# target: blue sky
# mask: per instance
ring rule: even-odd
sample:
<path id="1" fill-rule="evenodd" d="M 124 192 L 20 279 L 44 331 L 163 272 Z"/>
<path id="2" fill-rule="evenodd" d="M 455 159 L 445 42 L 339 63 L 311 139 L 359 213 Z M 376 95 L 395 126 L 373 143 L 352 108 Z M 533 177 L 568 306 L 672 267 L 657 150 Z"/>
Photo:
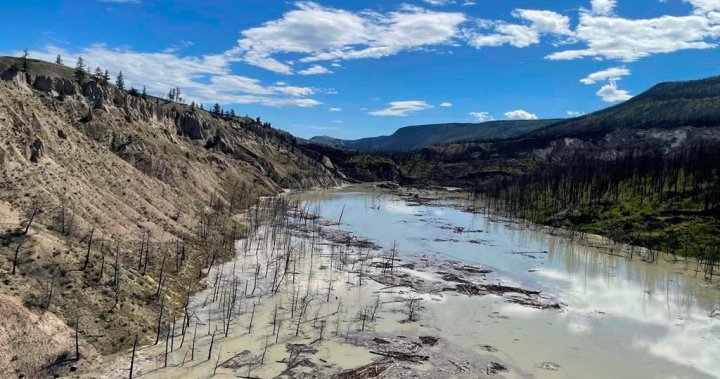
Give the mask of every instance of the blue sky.
<path id="1" fill-rule="evenodd" d="M 630 98 L 660 81 L 681 80 L 718 75 L 720 56 L 716 48 L 720 34 L 720 0 L 507 0 L 313 1 L 236 0 L 204 2 L 177 0 L 73 0 L 46 1 L 4 0 L 0 5 L 0 53 L 13 56 L 26 47 L 33 57 L 51 60 L 59 53 L 70 66 L 81 54 L 90 65 L 109 69 L 114 76 L 121 69 L 129 83 L 136 87 L 146 86 L 151 94 L 165 95 L 172 86 L 180 86 L 188 102 L 219 103 L 240 113 L 258 116 L 302 138 L 324 134 L 348 139 L 392 133 L 398 127 L 417 124 L 517 118 L 559 118 L 588 113 Z"/>

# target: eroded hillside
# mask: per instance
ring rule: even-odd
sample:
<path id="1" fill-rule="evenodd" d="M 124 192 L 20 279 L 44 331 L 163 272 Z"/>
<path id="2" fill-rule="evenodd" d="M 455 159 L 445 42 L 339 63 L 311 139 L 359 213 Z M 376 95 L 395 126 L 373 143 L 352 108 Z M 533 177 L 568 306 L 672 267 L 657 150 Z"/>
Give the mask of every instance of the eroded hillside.
<path id="1" fill-rule="evenodd" d="M 82 359 L 74 363 L 74 338 L 48 339 L 41 350 L 35 348 L 37 341 L 8 332 L 14 329 L 29 330 L 25 337 L 42 326 L 31 318 L 13 318 L 28 324 L 0 326 L 0 339 L 14 337 L 16 349 L 30 354 L 6 358 L 0 350 L 0 371 L 38 377 L 54 370 L 70 370 L 69 362 L 80 368 L 103 355 L 127 348 L 134 334 L 139 334 L 141 342 L 151 342 L 161 307 L 166 314 L 159 322 L 167 323 L 174 309 L 181 307 L 188 293 L 197 287 L 205 266 L 232 253 L 232 239 L 242 233 L 242 226 L 233 221 L 233 214 L 254 203 L 259 196 L 275 194 L 285 188 L 337 185 L 335 173 L 295 148 L 295 137 L 249 118 L 214 115 L 196 108 L 159 99 L 134 96 L 92 78 L 78 84 L 70 68 L 33 60 L 24 73 L 14 58 L 1 58 L 0 65 L 0 195 L 3 232 L 0 262 L 1 292 L 10 296 L 0 298 L 0 313 L 22 302 L 27 309 L 13 311 L 17 313 L 30 312 L 42 319 L 56 315 L 73 330 L 78 323 Z"/>

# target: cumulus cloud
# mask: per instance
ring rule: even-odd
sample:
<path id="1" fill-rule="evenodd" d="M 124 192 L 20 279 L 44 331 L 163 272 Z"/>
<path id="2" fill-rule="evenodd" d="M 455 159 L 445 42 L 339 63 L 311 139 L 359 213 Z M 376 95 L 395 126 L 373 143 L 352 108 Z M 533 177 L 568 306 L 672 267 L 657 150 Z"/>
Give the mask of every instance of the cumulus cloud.
<path id="1" fill-rule="evenodd" d="M 470 112 L 469 114 L 476 122 L 480 123 L 494 120 L 494 117 L 488 112 Z"/>
<path id="2" fill-rule="evenodd" d="M 570 60 L 586 58 L 617 60 L 631 62 L 651 55 L 669 53 L 690 49 L 706 49 L 715 48 L 720 37 L 720 0 L 681 0 L 693 7 L 688 15 L 661 15 L 657 17 L 641 19 L 626 18 L 616 15 L 615 11 L 617 0 L 590 0 L 590 9 L 580 8 L 577 25 L 573 30 L 569 17 L 550 10 L 517 9 L 512 12 L 512 16 L 519 21 L 515 23 L 501 20 L 476 20 L 476 26 L 464 26 L 461 33 L 468 44 L 477 48 L 508 45 L 523 48 L 540 43 L 545 35 L 554 38 L 556 46 L 584 45 L 577 48 L 564 48 L 547 55 L 548 60 Z"/>
<path id="3" fill-rule="evenodd" d="M 332 71 L 320 65 L 313 65 L 312 67 L 306 68 L 308 69 L 298 71 L 298 74 L 303 75 L 312 75 L 327 74 L 332 73 Z"/>
<path id="4" fill-rule="evenodd" d="M 593 14 L 606 16 L 612 14 L 617 4 L 617 0 L 591 0 L 591 8 Z"/>
<path id="5" fill-rule="evenodd" d="M 568 36 L 572 35 L 570 28 L 570 18 L 552 11 L 542 10 L 517 9 L 511 14 L 516 18 L 524 22 L 524 24 L 514 24 L 501 21 L 477 20 L 477 28 L 467 28 L 463 30 L 464 37 L 471 46 L 478 48 L 489 46 L 496 46 L 509 45 L 522 48 L 539 43 L 542 35 L 547 34 L 553 34 L 559 36 Z"/>
<path id="6" fill-rule="evenodd" d="M 566 111 L 567 116 L 572 117 L 578 117 L 583 115 L 586 113 L 579 111 L 570 110 Z"/>
<path id="7" fill-rule="evenodd" d="M 664 15 L 656 18 L 640 19 L 629 19 L 606 14 L 599 14 L 597 10 L 592 12 L 582 11 L 580 14 L 579 23 L 574 32 L 576 41 L 585 45 L 583 49 L 572 49 L 555 52 L 546 57 L 552 60 L 571 60 L 589 57 L 593 58 L 617 60 L 631 62 L 655 54 L 669 53 L 690 49 L 708 49 L 716 47 L 715 41 L 720 35 L 720 17 L 715 17 L 713 10 L 720 9 L 720 2 L 713 0 L 685 0 L 694 7 L 691 14 L 683 16 Z"/>
<path id="8" fill-rule="evenodd" d="M 532 113 L 530 113 L 524 110 L 514 110 L 504 113 L 504 114 L 508 119 L 513 120 L 537 120 L 538 116 Z"/>
<path id="9" fill-rule="evenodd" d="M 630 75 L 630 70 L 625 67 L 614 67 L 608 69 L 589 74 L 588 76 L 580 80 L 581 83 L 589 85 L 594 84 L 598 82 L 607 80 L 616 81 L 621 80 L 622 77 Z"/>
<path id="10" fill-rule="evenodd" d="M 625 101 L 632 98 L 628 91 L 619 89 L 614 81 L 610 81 L 609 83 L 603 86 L 598 90 L 597 95 L 601 97 L 604 102 L 612 103 L 616 102 Z"/>
<path id="11" fill-rule="evenodd" d="M 428 109 L 433 107 L 425 101 L 416 101 L 399 101 L 391 102 L 387 108 L 375 111 L 369 112 L 370 115 L 379 116 L 406 116 L 412 113 Z"/>
<path id="12" fill-rule="evenodd" d="M 164 96 L 170 88 L 178 86 L 183 90 L 186 99 L 200 103 L 243 104 L 259 104 L 278 107 L 294 106 L 301 107 L 313 107 L 322 103 L 309 97 L 319 92 L 316 88 L 291 86 L 281 82 L 271 85 L 265 85 L 260 80 L 233 74 L 230 69 L 229 61 L 224 55 L 186 56 L 179 56 L 167 51 L 163 52 L 140 52 L 127 49 L 114 49 L 102 44 L 98 44 L 76 51 L 71 51 L 53 46 L 46 46 L 43 50 L 30 52 L 31 56 L 52 62 L 58 54 L 66 58 L 66 63 L 72 65 L 71 57 L 82 56 L 89 67 L 99 67 L 109 70 L 113 75 L 122 70 L 128 86 L 139 88 L 146 86 L 149 93 Z"/>
<path id="13" fill-rule="evenodd" d="M 451 107 L 454 105 L 450 102 L 442 102 L 440 105 L 440 107 Z"/>
<path id="14" fill-rule="evenodd" d="M 294 72 L 292 65 L 295 59 L 306 63 L 310 62 L 329 61 L 369 58 L 378 58 L 425 47 L 452 43 L 459 31 L 459 25 L 466 21 L 466 17 L 461 13 L 433 11 L 410 5 L 403 5 L 397 10 L 385 14 L 372 11 L 353 12 L 335 8 L 325 7 L 313 2 L 302 1 L 295 4 L 297 8 L 284 14 L 281 18 L 267 22 L 261 26 L 244 30 L 237 46 L 226 53 L 230 56 L 261 68 L 279 73 L 290 74 Z M 277 56 L 295 55 L 293 60 L 282 61 Z"/>

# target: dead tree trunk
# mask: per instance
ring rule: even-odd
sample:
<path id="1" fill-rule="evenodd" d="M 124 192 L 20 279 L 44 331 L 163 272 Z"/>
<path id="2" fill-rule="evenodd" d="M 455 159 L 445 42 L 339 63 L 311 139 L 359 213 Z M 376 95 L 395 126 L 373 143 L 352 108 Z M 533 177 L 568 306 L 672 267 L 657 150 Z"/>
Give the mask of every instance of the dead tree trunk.
<path id="1" fill-rule="evenodd" d="M 133 377 L 134 361 L 137 343 L 138 337 L 138 336 L 136 333 L 133 345 L 133 347 L 131 359 L 130 371 L 129 375 L 129 379 L 132 379 Z"/>
<path id="2" fill-rule="evenodd" d="M 91 247 L 95 228 L 93 227 L 90 233 L 88 243 L 87 250 L 84 263 L 83 266 L 82 271 L 86 270 L 89 263 Z"/>

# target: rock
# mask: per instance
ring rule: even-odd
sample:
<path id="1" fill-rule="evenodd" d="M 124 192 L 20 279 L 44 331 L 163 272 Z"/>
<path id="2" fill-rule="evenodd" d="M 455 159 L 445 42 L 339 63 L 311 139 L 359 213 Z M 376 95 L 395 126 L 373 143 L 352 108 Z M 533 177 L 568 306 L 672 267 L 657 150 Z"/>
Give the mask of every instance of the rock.
<path id="1" fill-rule="evenodd" d="M 492 361 L 491 361 L 486 364 L 486 374 L 488 375 L 492 375 L 496 374 L 500 372 L 504 372 L 508 371 L 508 368 L 504 365 L 500 363 Z"/>
<path id="2" fill-rule="evenodd" d="M 68 138 L 62 129 L 58 129 L 57 132 L 58 137 L 61 139 L 65 140 Z"/>
<path id="3" fill-rule="evenodd" d="M 537 365 L 537 367 L 543 369 L 552 371 L 556 371 L 560 369 L 561 366 L 553 362 L 542 362 Z"/>
<path id="4" fill-rule="evenodd" d="M 6 70 L 1 74 L 0 75 L 0 79 L 7 81 L 11 81 L 15 79 L 17 76 L 19 72 L 18 70 L 13 68 L 10 68 Z"/>
<path id="5" fill-rule="evenodd" d="M 30 147 L 31 151 L 30 161 L 34 163 L 37 163 L 40 157 L 41 158 L 42 157 L 44 150 L 44 143 L 38 138 L 37 137 Z"/>
<path id="6" fill-rule="evenodd" d="M 493 352 L 493 353 L 498 351 L 498 349 L 490 345 L 481 345 L 480 348 L 484 350 L 489 352 Z"/>
<path id="7" fill-rule="evenodd" d="M 203 130 L 201 122 L 196 118 L 190 115 L 179 118 L 178 125 L 183 135 L 185 135 L 194 140 L 199 140 L 204 139 L 203 134 Z"/>
<path id="8" fill-rule="evenodd" d="M 720 318 L 720 307 L 717 307 L 719 308 L 715 308 L 710 314 L 709 317 L 714 318 Z"/>
<path id="9" fill-rule="evenodd" d="M 321 161 L 324 167 L 330 170 L 332 170 L 335 168 L 332 162 L 329 157 L 323 155 Z"/>
<path id="10" fill-rule="evenodd" d="M 37 78 L 36 76 L 34 83 L 33 82 L 33 87 L 39 91 L 48 92 L 53 88 L 53 80 L 51 77 L 45 76 L 38 76 Z"/>
<path id="11" fill-rule="evenodd" d="M 420 336 L 419 338 L 423 344 L 431 346 L 434 346 L 438 344 L 439 338 L 431 336 Z"/>

